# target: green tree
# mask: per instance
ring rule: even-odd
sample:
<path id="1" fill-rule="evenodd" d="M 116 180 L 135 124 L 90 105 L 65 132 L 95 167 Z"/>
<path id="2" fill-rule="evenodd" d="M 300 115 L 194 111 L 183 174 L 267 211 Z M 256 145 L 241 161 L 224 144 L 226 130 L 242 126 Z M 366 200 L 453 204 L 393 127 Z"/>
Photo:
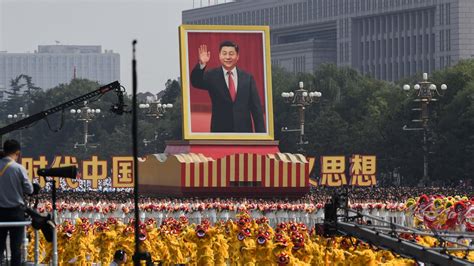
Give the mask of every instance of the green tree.
<path id="1" fill-rule="evenodd" d="M 81 158 L 89 157 L 92 154 L 107 158 L 113 155 L 125 155 L 130 154 L 131 149 L 130 126 L 130 116 L 126 114 L 119 116 L 109 111 L 112 105 L 117 102 L 116 96 L 111 92 L 97 99 L 90 99 L 87 105 L 92 108 L 99 108 L 102 110 L 101 114 L 89 123 L 89 134 L 95 134 L 89 142 L 101 144 L 98 148 L 85 151 L 80 148 L 74 149 L 74 144 L 77 142 L 81 143 L 83 138 L 83 122 L 78 120 L 66 110 L 62 112 L 54 114 L 39 122 L 33 125 L 28 129 L 24 131 L 24 135 L 29 135 L 31 140 L 26 143 L 24 153 L 31 156 L 46 155 L 50 156 L 62 154 L 63 155 L 75 155 Z M 30 114 L 34 114 L 68 101 L 92 91 L 100 87 L 99 83 L 81 79 L 74 79 L 68 84 L 62 84 L 52 89 L 45 91 L 39 91 L 32 94 L 32 101 L 29 106 Z M 130 101 L 128 97 L 125 97 L 126 104 L 130 107 Z M 83 105 L 79 105 L 74 108 L 79 108 Z"/>
<path id="2" fill-rule="evenodd" d="M 174 103 L 181 95 L 181 85 L 179 81 L 177 80 L 173 80 L 169 79 L 166 83 L 165 85 L 165 89 L 163 97 L 161 98 L 161 102 L 164 103 Z"/>
<path id="3" fill-rule="evenodd" d="M 437 107 L 434 111 L 434 121 L 432 125 L 432 129 L 433 133 L 430 137 L 432 154 L 430 155 L 431 163 L 430 168 L 431 174 L 434 178 L 448 182 L 457 182 L 458 179 L 470 180 L 474 183 L 474 167 L 472 163 L 472 158 L 474 158 L 474 60 L 464 60 L 455 66 L 445 70 L 437 72 L 432 76 L 435 84 L 447 83 L 448 89 L 443 97 L 438 97 L 439 101 Z"/>
<path id="4" fill-rule="evenodd" d="M 23 77 L 23 75 L 20 75 L 10 80 L 10 90 L 6 90 L 5 93 L 9 95 L 11 96 L 9 97 L 17 97 L 21 95 L 21 89 L 27 84 L 21 84 L 20 82 Z"/>

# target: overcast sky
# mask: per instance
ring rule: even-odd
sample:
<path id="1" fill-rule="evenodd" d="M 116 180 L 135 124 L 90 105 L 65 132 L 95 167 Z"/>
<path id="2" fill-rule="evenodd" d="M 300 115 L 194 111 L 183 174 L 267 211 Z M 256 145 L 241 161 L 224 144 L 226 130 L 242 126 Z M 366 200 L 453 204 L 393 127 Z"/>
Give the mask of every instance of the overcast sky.
<path id="1" fill-rule="evenodd" d="M 82 45 L 101 45 L 103 50 L 110 48 L 121 55 L 121 82 L 131 93 L 131 43 L 133 39 L 137 39 L 138 89 L 143 92 L 150 91 L 155 93 L 163 89 L 167 79 L 179 77 L 179 60 L 178 27 L 181 23 L 181 11 L 193 8 L 193 0 L 44 0 L 0 0 L 0 51 L 17 52 L 35 51 L 38 45 L 54 44 L 59 40 L 61 44 Z"/>

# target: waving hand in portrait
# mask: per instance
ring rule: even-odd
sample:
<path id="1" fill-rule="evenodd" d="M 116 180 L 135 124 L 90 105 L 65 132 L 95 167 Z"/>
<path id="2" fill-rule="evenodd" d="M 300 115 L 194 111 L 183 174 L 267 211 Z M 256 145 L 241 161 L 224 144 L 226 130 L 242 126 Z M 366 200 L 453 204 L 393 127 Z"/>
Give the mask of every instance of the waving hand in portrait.
<path id="1" fill-rule="evenodd" d="M 210 59 L 210 52 L 208 49 L 206 44 L 202 44 L 198 49 L 199 59 L 199 63 L 202 65 L 207 65 Z"/>

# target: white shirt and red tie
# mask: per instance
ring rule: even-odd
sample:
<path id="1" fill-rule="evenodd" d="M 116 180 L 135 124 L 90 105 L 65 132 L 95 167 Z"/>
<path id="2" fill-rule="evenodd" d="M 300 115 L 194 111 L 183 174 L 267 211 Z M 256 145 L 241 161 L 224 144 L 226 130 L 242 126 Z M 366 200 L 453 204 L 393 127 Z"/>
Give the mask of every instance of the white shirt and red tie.
<path id="1" fill-rule="evenodd" d="M 237 71 L 236 67 L 229 71 L 222 67 L 223 73 L 224 73 L 225 81 L 230 93 L 232 101 L 234 102 L 236 97 L 238 84 L 238 80 Z M 200 64 L 200 68 L 203 69 L 207 66 L 206 65 Z M 232 78 L 229 83 L 229 76 L 232 76 Z"/>
<path id="2" fill-rule="evenodd" d="M 232 101 L 235 101 L 237 90 L 238 79 L 237 76 L 237 71 L 235 67 L 233 69 L 229 71 L 224 68 L 222 68 L 224 72 L 224 75 L 227 86 L 229 90 L 230 96 L 231 94 Z"/>

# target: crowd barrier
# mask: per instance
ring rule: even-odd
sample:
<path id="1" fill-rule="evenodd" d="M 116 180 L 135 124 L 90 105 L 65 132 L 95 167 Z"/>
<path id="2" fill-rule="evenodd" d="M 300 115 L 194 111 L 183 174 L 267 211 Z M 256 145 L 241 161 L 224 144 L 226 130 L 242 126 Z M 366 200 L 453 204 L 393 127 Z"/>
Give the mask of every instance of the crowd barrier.
<path id="1" fill-rule="evenodd" d="M 31 221 L 16 221 L 14 222 L 0 222 L 0 227 L 24 227 L 24 236 L 22 246 L 22 261 L 26 262 L 27 261 L 28 253 L 28 249 L 29 241 L 27 236 L 28 236 L 26 227 L 31 225 Z M 39 234 L 38 230 L 34 230 L 34 262 L 33 260 L 34 265 L 38 265 L 39 261 Z M 8 254 L 12 254 L 9 252 L 9 246 L 8 244 L 5 251 Z M 10 258 L 10 257 L 3 256 L 7 260 L 11 259 Z"/>

